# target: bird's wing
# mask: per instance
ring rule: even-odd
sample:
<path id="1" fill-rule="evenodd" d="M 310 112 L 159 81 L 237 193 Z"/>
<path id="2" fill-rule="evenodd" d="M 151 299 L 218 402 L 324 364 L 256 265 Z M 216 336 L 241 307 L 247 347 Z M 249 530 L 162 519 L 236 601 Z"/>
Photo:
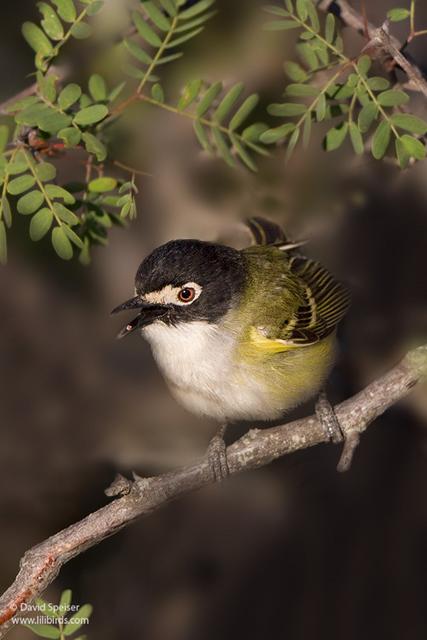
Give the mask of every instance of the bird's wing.
<path id="1" fill-rule="evenodd" d="M 255 320 L 250 328 L 250 340 L 262 349 L 277 353 L 291 348 L 308 346 L 325 338 L 334 331 L 346 312 L 350 302 L 350 294 L 345 286 L 333 278 L 327 269 L 315 261 L 299 256 L 287 257 L 276 249 L 256 247 L 243 250 L 250 262 L 254 285 L 252 289 L 258 291 L 251 305 L 251 310 L 248 316 Z"/>
<path id="2" fill-rule="evenodd" d="M 296 346 L 312 344 L 321 340 L 333 332 L 346 313 L 350 303 L 350 294 L 347 288 L 341 283 L 334 279 L 328 270 L 317 262 L 303 257 L 297 256 L 289 259 L 289 269 L 299 280 L 301 287 L 302 299 L 294 309 L 292 315 L 283 326 L 279 338 Z"/>

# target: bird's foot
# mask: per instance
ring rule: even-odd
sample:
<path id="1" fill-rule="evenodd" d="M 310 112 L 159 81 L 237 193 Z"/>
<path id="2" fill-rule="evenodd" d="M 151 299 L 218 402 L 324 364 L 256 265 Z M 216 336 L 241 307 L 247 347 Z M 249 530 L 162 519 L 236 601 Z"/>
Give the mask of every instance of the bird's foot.
<path id="1" fill-rule="evenodd" d="M 325 391 L 321 391 L 318 397 L 315 407 L 316 416 L 332 442 L 335 443 L 344 442 L 343 448 L 341 454 L 337 467 L 337 471 L 344 472 L 350 468 L 355 450 L 359 443 L 360 434 L 356 431 L 344 432 L 337 417 L 334 409 L 327 397 Z"/>
<path id="2" fill-rule="evenodd" d="M 217 482 L 224 480 L 229 474 L 229 469 L 227 460 L 226 447 L 224 437 L 227 426 L 225 423 L 218 430 L 209 443 L 207 451 L 207 458 L 212 471 L 212 475 Z"/>
<path id="3" fill-rule="evenodd" d="M 321 425 L 327 434 L 329 439 L 334 443 L 342 442 L 345 438 L 345 434 L 342 430 L 334 409 L 328 399 L 325 391 L 321 391 L 316 401 L 315 410 L 316 415 Z"/>

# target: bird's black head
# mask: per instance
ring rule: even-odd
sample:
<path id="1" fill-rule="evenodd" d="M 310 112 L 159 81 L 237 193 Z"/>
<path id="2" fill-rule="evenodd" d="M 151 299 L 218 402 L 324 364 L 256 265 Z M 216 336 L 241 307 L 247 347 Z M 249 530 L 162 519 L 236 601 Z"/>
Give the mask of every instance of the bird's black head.
<path id="1" fill-rule="evenodd" d="M 139 327 L 146 326 L 157 320 L 170 324 L 200 320 L 214 322 L 223 316 L 231 307 L 242 291 L 245 279 L 245 269 L 239 252 L 234 249 L 217 244 L 194 240 L 176 240 L 167 243 L 154 250 L 139 266 L 135 280 L 135 288 L 136 296 L 114 309 L 113 313 L 130 309 L 140 309 L 140 314 L 120 332 L 119 337 L 123 337 Z"/>

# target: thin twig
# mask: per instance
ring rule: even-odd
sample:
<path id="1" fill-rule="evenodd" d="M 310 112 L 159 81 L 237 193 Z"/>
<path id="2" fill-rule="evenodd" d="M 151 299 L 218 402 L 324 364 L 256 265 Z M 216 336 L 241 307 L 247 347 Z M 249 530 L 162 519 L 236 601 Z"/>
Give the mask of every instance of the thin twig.
<path id="1" fill-rule="evenodd" d="M 120 496 L 107 505 L 35 546 L 24 554 L 17 577 L 0 599 L 0 639 L 13 626 L 12 619 L 19 614 L 20 607 L 42 593 L 58 574 L 62 566 L 71 559 L 111 536 L 143 515 L 151 512 L 171 500 L 214 482 L 212 469 L 205 457 L 198 463 L 173 472 L 146 479 L 135 477 L 133 481 L 118 476 L 107 492 L 108 496 Z M 335 408 L 341 427 L 352 442 L 341 462 L 347 464 L 360 434 L 380 415 L 393 404 L 404 397 L 427 374 L 427 345 L 412 351 L 394 368 L 353 397 Z M 328 441 L 328 436 L 314 415 L 291 423 L 263 430 L 253 429 L 227 449 L 227 457 L 230 475 L 260 467 L 286 454 Z"/>
<path id="2" fill-rule="evenodd" d="M 410 83 L 408 88 L 414 91 L 418 91 L 422 93 L 427 97 L 427 82 L 425 77 L 420 68 L 411 60 L 402 53 L 404 46 L 398 39 L 389 33 L 386 24 L 379 28 L 368 21 L 365 23 L 364 17 L 351 6 L 347 0 L 319 0 L 317 4 L 318 8 L 325 12 L 331 11 L 336 15 L 338 15 L 343 24 L 357 31 L 363 36 L 367 28 L 370 40 L 364 49 L 367 50 L 371 47 L 377 57 L 381 59 L 384 58 L 386 63 L 390 59 L 407 74 Z"/>

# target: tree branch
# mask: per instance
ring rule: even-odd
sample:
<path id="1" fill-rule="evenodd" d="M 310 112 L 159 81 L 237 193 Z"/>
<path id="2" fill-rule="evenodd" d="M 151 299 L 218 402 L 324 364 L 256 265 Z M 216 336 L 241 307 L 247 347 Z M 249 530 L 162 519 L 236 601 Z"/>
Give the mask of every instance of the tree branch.
<path id="1" fill-rule="evenodd" d="M 402 53 L 404 46 L 398 39 L 388 33 L 387 23 L 379 28 L 365 20 L 364 16 L 359 13 L 351 6 L 347 0 L 320 0 L 317 7 L 324 12 L 332 12 L 340 18 L 344 25 L 350 27 L 364 36 L 367 30 L 369 41 L 364 49 L 366 51 L 371 47 L 375 52 L 376 57 L 390 59 L 407 74 L 409 81 L 409 87 L 411 90 L 421 92 L 427 98 L 427 82 L 425 76 L 417 65 Z"/>
<path id="2" fill-rule="evenodd" d="M 58 574 L 62 566 L 74 557 L 119 531 L 137 519 L 179 496 L 214 482 L 212 471 L 207 459 L 202 459 L 199 463 L 162 475 L 145 479 L 135 476 L 133 481 L 118 476 L 113 484 L 106 492 L 108 496 L 120 496 L 112 502 L 47 539 L 26 552 L 21 560 L 19 572 L 15 580 L 0 599 L 0 638 L 4 636 L 12 625 L 12 619 L 19 614 L 20 607 L 42 593 Z M 353 449 L 360 433 L 390 406 L 407 395 L 410 390 L 427 374 L 427 344 L 408 353 L 402 361 L 387 373 L 350 399 L 335 407 L 340 424 L 350 443 L 349 451 Z M 328 437 L 314 415 L 283 425 L 263 430 L 253 429 L 226 449 L 231 474 L 263 466 L 286 454 L 328 441 Z"/>

